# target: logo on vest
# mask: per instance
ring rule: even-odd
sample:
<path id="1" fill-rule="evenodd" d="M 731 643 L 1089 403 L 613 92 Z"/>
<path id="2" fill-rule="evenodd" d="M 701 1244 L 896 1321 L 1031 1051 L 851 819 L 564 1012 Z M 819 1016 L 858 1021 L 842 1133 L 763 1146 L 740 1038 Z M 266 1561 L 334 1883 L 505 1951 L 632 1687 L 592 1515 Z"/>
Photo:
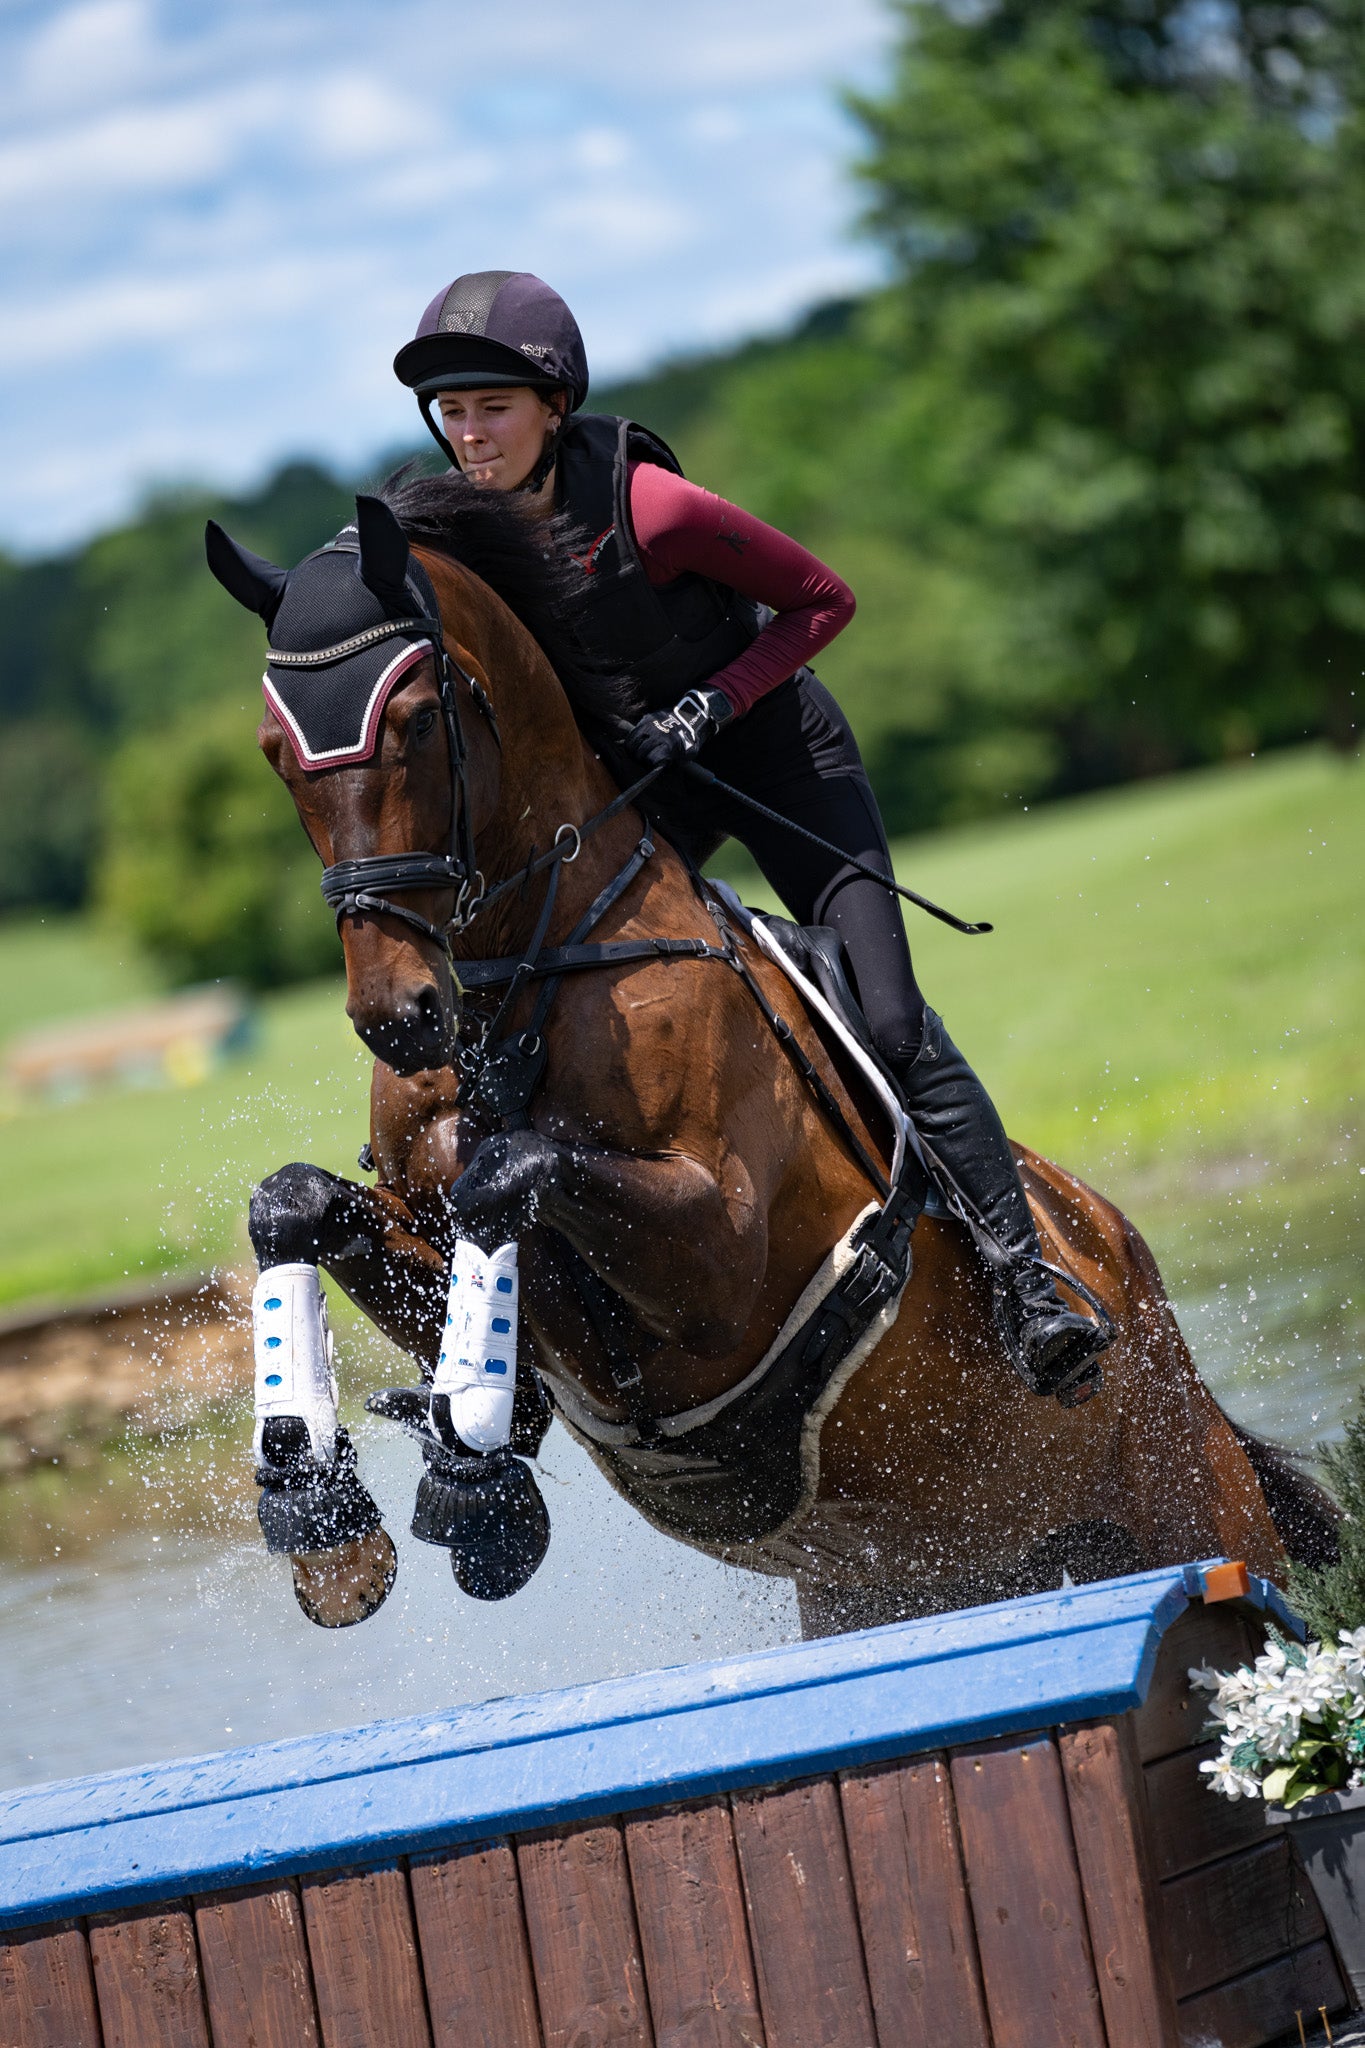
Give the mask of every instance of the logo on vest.
<path id="1" fill-rule="evenodd" d="M 570 558 L 580 566 L 586 575 L 594 574 L 601 552 L 615 532 L 614 523 L 599 534 L 585 553 L 581 555 L 570 554 Z"/>

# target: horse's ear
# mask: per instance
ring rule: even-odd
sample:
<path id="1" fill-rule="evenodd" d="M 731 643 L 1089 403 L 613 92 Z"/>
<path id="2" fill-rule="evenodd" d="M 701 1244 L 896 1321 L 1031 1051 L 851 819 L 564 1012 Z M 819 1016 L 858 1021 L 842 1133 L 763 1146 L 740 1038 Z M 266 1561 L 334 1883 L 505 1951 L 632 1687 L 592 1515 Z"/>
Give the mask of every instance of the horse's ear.
<path id="1" fill-rule="evenodd" d="M 402 618 L 410 614 L 412 601 L 405 587 L 409 558 L 408 541 L 395 515 L 387 504 L 373 496 L 357 495 L 356 502 L 360 576 L 391 618 Z"/>
<path id="2" fill-rule="evenodd" d="M 215 522 L 211 520 L 206 523 L 205 544 L 208 565 L 218 582 L 246 608 L 259 614 L 269 629 L 279 608 L 287 581 L 287 572 L 239 545 Z"/>

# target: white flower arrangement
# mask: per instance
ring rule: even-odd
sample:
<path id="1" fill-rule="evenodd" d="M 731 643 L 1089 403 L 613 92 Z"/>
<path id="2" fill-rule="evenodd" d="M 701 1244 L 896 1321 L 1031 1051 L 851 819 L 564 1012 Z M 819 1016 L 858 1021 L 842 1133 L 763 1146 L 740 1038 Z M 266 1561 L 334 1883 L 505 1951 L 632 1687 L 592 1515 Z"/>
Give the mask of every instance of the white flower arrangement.
<path id="1" fill-rule="evenodd" d="M 1338 1642 L 1297 1644 L 1270 1628 L 1267 1648 L 1252 1666 L 1221 1674 L 1206 1666 L 1188 1672 L 1192 1685 L 1212 1694 L 1208 1732 L 1220 1737 L 1220 1753 L 1199 1765 L 1213 1789 L 1231 1799 L 1260 1797 L 1286 1809 L 1321 1793 L 1358 1789 L 1365 1784 L 1365 1628 L 1343 1631 Z"/>

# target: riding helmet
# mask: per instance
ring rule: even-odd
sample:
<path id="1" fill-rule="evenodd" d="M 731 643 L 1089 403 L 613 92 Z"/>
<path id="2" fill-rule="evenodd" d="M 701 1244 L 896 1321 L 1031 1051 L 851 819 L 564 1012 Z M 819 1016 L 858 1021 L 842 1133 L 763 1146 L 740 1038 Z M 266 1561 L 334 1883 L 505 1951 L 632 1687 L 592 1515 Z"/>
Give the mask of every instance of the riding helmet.
<path id="1" fill-rule="evenodd" d="M 395 374 L 416 394 L 429 430 L 454 462 L 453 452 L 430 409 L 438 391 L 505 386 L 568 390 L 570 413 L 581 406 L 588 392 L 588 368 L 581 333 L 572 312 L 558 293 L 530 272 L 490 271 L 462 275 L 433 299 L 422 316 L 415 338 L 400 348 L 394 362 Z"/>

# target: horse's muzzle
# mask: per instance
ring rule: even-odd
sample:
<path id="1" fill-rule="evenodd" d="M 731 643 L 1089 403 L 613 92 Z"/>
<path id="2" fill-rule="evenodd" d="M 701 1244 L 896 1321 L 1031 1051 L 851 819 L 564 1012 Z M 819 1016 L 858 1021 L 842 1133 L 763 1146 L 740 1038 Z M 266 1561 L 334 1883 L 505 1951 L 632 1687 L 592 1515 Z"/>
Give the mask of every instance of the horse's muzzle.
<path id="1" fill-rule="evenodd" d="M 422 982 L 380 1011 L 371 1012 L 365 1004 L 353 1001 L 347 1006 L 354 1028 L 369 1050 L 398 1074 L 405 1075 L 450 1066 L 454 1058 L 460 1022 L 458 1006 L 453 988 L 448 998 L 431 982 Z"/>

